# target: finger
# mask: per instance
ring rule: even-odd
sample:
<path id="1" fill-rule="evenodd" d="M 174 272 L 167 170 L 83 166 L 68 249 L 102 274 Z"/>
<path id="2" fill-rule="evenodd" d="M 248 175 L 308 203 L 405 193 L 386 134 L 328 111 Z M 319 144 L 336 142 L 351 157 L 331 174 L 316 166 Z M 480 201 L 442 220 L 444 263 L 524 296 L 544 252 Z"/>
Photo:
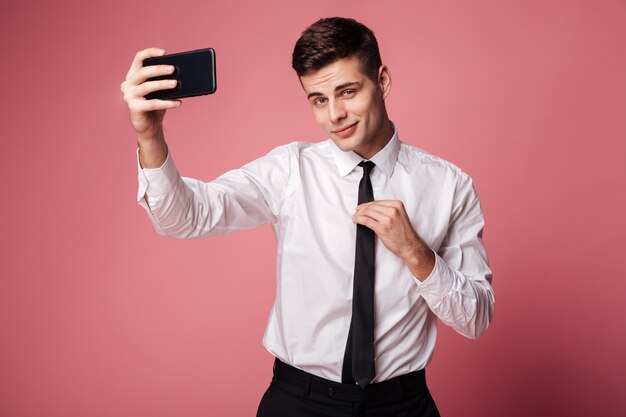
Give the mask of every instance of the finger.
<path id="1" fill-rule="evenodd" d="M 375 232 L 377 234 L 378 234 L 378 230 L 380 227 L 380 223 L 370 217 L 366 216 L 358 215 L 357 216 L 353 216 L 353 222 L 360 224 L 369 228 Z"/>
<path id="2" fill-rule="evenodd" d="M 356 212 L 359 212 L 363 210 L 375 210 L 388 216 L 393 217 L 399 214 L 402 214 L 402 207 L 398 207 L 397 205 L 382 204 L 378 204 L 375 202 L 370 202 L 372 203 L 363 204 L 356 207 Z"/>
<path id="3" fill-rule="evenodd" d="M 363 203 L 357 206 L 357 208 L 361 206 L 376 205 L 384 206 L 389 207 L 394 207 L 398 208 L 403 207 L 403 205 L 402 201 L 398 200 L 373 200 L 373 201 L 365 203 Z"/>
<path id="4" fill-rule="evenodd" d="M 371 206 L 362 207 L 356 211 L 354 215 L 365 216 L 370 217 L 379 222 L 388 222 L 397 212 L 396 208 L 392 208 L 383 206 L 369 205 Z"/>
<path id="5" fill-rule="evenodd" d="M 158 99 L 144 100 L 136 99 L 131 102 L 129 106 L 134 113 L 147 112 L 157 110 L 167 109 L 180 107 L 182 104 L 182 100 L 162 100 Z"/>
<path id="6" fill-rule="evenodd" d="M 151 65 L 149 66 L 143 67 L 138 70 L 134 73 L 125 81 L 128 85 L 132 87 L 143 83 L 149 78 L 171 74 L 175 71 L 175 67 L 170 65 Z"/>
<path id="7" fill-rule="evenodd" d="M 145 95 L 155 91 L 157 91 L 175 88 L 177 85 L 177 80 L 158 80 L 156 81 L 151 81 L 145 82 L 135 87 L 132 93 L 134 97 L 139 98 L 144 98 Z"/>
<path id="8" fill-rule="evenodd" d="M 165 54 L 165 50 L 158 48 L 148 48 L 137 52 L 134 58 L 130 68 L 126 76 L 126 80 L 127 79 L 138 70 L 143 66 L 143 60 L 150 57 L 157 56 L 161 56 Z"/>
<path id="9" fill-rule="evenodd" d="M 366 208 L 375 208 L 380 211 L 384 212 L 391 217 L 395 217 L 408 218 L 406 211 L 402 202 L 397 200 L 377 200 L 370 203 L 364 204 L 366 205 L 357 206 L 357 211 Z"/>
<path id="10" fill-rule="evenodd" d="M 176 88 L 177 84 L 176 80 L 158 80 L 152 81 L 144 82 L 138 85 L 124 84 L 122 86 L 122 90 L 124 93 L 124 100 L 128 102 L 138 99 L 140 100 L 144 100 L 146 94 L 156 91 L 168 89 Z"/>

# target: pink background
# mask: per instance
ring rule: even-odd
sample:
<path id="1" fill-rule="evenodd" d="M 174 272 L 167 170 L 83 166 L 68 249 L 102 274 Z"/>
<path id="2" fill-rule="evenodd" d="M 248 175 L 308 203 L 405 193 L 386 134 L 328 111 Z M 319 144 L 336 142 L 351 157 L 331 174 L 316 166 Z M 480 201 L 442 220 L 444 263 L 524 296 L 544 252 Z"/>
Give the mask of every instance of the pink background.
<path id="1" fill-rule="evenodd" d="M 291 140 L 323 140 L 324 134 L 314 121 L 289 61 L 293 43 L 306 26 L 322 16 L 352 16 L 374 28 L 394 82 L 387 105 L 403 139 L 456 163 L 474 178 L 486 218 L 485 239 L 494 272 L 497 305 L 494 325 L 479 341 L 471 341 L 442 326 L 434 359 L 427 372 L 431 390 L 444 416 L 626 416 L 623 379 L 626 372 L 626 262 L 624 236 L 626 229 L 626 1 L 388 1 L 240 2 L 162 1 L 57 2 L 1 0 L 0 11 L 2 177 L 0 292 L 0 417 L 252 416 L 270 379 L 272 359 L 260 344 L 274 293 L 274 240 L 269 226 L 226 237 L 189 241 L 158 237 L 136 199 L 135 139 L 119 87 L 137 50 L 156 45 L 171 53 L 210 46 L 217 50 L 218 94 L 189 99 L 166 115 L 166 136 L 183 174 L 208 180 Z"/>

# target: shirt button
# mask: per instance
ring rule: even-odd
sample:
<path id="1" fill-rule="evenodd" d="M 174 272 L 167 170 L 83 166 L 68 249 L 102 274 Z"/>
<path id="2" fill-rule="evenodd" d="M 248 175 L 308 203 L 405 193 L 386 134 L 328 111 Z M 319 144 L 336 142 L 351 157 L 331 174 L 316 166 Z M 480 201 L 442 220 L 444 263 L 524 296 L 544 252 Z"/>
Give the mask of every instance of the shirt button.
<path id="1" fill-rule="evenodd" d="M 334 390 L 331 386 L 331 388 L 328 388 L 328 395 L 332 397 L 334 394 Z"/>

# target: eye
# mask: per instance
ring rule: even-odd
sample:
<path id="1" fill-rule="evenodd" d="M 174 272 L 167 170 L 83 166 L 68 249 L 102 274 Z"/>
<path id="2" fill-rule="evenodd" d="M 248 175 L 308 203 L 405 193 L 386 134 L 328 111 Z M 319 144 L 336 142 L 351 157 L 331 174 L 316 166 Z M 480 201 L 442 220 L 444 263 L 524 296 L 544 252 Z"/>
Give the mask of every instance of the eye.
<path id="1" fill-rule="evenodd" d="M 350 97 L 354 95 L 355 91 L 353 90 L 346 90 L 342 92 L 342 96 L 346 97 Z"/>
<path id="2" fill-rule="evenodd" d="M 313 104 L 317 106 L 322 106 L 326 104 L 327 100 L 327 99 L 322 97 L 318 97 L 313 100 Z"/>

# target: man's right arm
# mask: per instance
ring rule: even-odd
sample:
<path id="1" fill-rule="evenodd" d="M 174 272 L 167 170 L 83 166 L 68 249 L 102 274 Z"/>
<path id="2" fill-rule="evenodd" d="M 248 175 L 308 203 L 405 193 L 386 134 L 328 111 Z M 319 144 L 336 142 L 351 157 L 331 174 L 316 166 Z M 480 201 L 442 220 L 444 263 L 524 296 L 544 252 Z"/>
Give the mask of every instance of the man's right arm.
<path id="1" fill-rule="evenodd" d="M 288 144 L 274 149 L 266 155 L 251 162 L 238 169 L 231 170 L 208 182 L 180 176 L 170 152 L 163 163 L 159 168 L 141 168 L 139 155 L 137 160 L 139 185 L 137 201 L 147 212 L 156 230 L 159 234 L 182 238 L 196 238 L 215 235 L 222 235 L 255 227 L 267 223 L 275 223 L 288 188 L 291 169 L 293 149 Z"/>
<path id="2" fill-rule="evenodd" d="M 138 168 L 139 184 L 138 201 L 148 212 L 157 232 L 175 237 L 190 238 L 216 234 L 224 234 L 274 221 L 281 197 L 284 193 L 290 168 L 288 147 L 281 147 L 237 170 L 233 170 L 208 183 L 180 176 L 169 153 L 163 132 L 163 120 L 167 109 L 179 107 L 183 103 L 179 100 L 144 99 L 147 93 L 176 86 L 170 80 L 146 81 L 148 78 L 173 73 L 173 67 L 164 65 L 142 67 L 142 61 L 148 57 L 164 55 L 165 51 L 155 48 L 148 48 L 137 53 L 126 76 L 120 87 L 128 105 L 131 123 L 137 135 L 138 147 Z"/>

